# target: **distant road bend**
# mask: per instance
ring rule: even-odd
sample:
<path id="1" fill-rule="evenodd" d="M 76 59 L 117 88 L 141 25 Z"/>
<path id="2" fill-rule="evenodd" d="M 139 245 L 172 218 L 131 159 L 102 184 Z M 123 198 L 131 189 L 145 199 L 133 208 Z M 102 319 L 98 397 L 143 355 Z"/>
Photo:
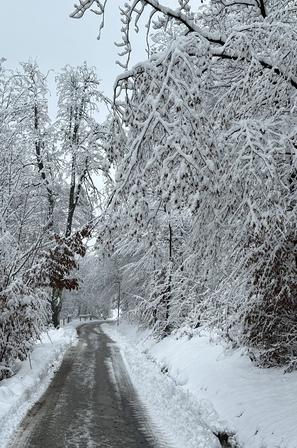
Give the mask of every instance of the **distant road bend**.
<path id="1" fill-rule="evenodd" d="M 9 448 L 95 448 L 99 447 L 110 448 L 165 448 L 165 445 L 158 441 L 150 427 L 147 419 L 129 378 L 119 351 L 116 345 L 101 329 L 100 323 L 94 322 L 80 326 L 78 330 L 79 338 L 78 345 L 68 350 L 58 371 L 48 389 L 38 402 L 32 408 L 22 422 Z"/>

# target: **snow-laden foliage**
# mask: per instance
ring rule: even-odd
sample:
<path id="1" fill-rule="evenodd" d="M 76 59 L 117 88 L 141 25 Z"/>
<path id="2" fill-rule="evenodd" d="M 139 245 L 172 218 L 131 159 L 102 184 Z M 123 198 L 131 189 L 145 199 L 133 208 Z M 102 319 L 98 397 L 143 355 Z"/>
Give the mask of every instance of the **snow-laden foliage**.
<path id="1" fill-rule="evenodd" d="M 0 317 L 0 381 L 4 378 L 13 374 L 14 364 L 16 360 L 25 360 L 30 352 L 32 345 L 40 336 L 41 331 L 45 329 L 48 322 L 48 297 L 43 289 L 29 288 L 20 281 L 14 281 L 6 290 L 2 290 L 0 294 L 0 308 L 1 312 Z"/>
<path id="2" fill-rule="evenodd" d="M 126 266 L 134 278 L 143 276 L 143 288 L 137 297 L 131 285 L 134 297 L 129 309 L 138 311 L 147 324 L 157 323 L 156 315 L 161 306 L 160 321 L 165 333 L 186 323 L 196 327 L 203 325 L 219 330 L 235 344 L 245 344 L 260 365 L 293 364 L 297 356 L 296 295 L 297 228 L 296 223 L 296 102 L 297 83 L 296 62 L 296 10 L 294 1 L 258 0 L 242 1 L 212 0 L 199 7 L 190 1 L 180 1 L 170 8 L 154 0 L 133 0 L 121 6 L 123 40 L 119 44 L 122 67 L 128 68 L 132 47 L 130 36 L 133 25 L 138 28 L 143 17 L 149 17 L 147 41 L 150 47 L 148 60 L 124 71 L 115 84 L 115 123 L 121 122 L 126 135 L 117 141 L 116 134 L 109 153 L 110 161 L 117 166 L 115 189 L 109 206 L 115 211 L 109 218 L 103 241 L 117 256 L 130 254 L 133 262 Z M 81 0 L 72 16 L 80 17 L 91 7 L 102 17 L 110 2 Z M 186 231 L 175 220 L 177 216 L 188 219 Z M 155 252 L 162 253 L 157 264 Z M 167 221 L 167 236 L 163 236 Z M 162 241 L 168 250 L 162 250 Z"/>

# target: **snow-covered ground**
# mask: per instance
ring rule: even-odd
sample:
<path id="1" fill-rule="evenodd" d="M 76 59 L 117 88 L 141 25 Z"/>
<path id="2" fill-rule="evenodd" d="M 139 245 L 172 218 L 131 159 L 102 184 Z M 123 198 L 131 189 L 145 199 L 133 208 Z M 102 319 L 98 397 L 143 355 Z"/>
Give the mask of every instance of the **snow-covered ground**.
<path id="1" fill-rule="evenodd" d="M 183 387 L 184 382 L 179 377 L 179 385 L 167 375 L 161 372 L 161 366 L 151 361 L 148 351 L 144 354 L 142 350 L 147 345 L 143 342 L 144 334 L 136 334 L 132 327 L 122 326 L 118 332 L 116 325 L 104 324 L 103 329 L 120 347 L 121 353 L 133 383 L 157 433 L 163 434 L 166 441 L 170 443 L 171 448 L 221 448 L 218 437 L 214 435 L 229 429 L 227 424 L 219 417 L 210 403 L 198 399 Z"/>
<path id="2" fill-rule="evenodd" d="M 41 341 L 37 343 L 31 355 L 31 367 L 29 360 L 19 363 L 19 371 L 11 378 L 4 380 L 0 383 L 0 447 L 5 448 L 10 438 L 18 425 L 26 413 L 39 398 L 47 388 L 54 373 L 62 361 L 64 353 L 71 345 L 75 344 L 77 339 L 76 332 L 76 327 L 80 324 L 76 321 L 58 330 L 51 330 L 47 333 L 43 334 Z"/>
<path id="3" fill-rule="evenodd" d="M 119 344 L 132 379 L 153 420 L 171 436 L 175 446 L 180 448 L 205 447 L 209 448 L 217 446 L 216 441 L 209 430 L 216 432 L 221 430 L 234 431 L 240 446 L 247 448 L 297 448 L 297 372 L 286 374 L 280 369 L 260 369 L 254 366 L 246 355 L 240 350 L 229 350 L 220 343 L 211 341 L 208 335 L 196 335 L 190 339 L 186 336 L 178 338 L 171 336 L 157 343 L 148 332 L 140 332 L 134 327 L 125 323 L 117 328 L 103 327 Z"/>

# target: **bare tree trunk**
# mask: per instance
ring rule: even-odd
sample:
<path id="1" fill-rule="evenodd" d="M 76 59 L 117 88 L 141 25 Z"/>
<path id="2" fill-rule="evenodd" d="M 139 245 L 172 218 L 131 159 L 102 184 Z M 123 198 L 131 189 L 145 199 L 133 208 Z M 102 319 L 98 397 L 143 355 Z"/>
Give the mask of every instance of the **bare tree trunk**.
<path id="1" fill-rule="evenodd" d="M 70 186 L 69 195 L 68 210 L 66 227 L 65 236 L 68 237 L 71 235 L 72 229 L 73 219 L 76 205 L 75 200 L 76 178 L 76 156 L 74 153 L 72 156 L 71 177 L 71 182 Z"/>
<path id="2" fill-rule="evenodd" d="M 41 151 L 44 150 L 44 142 L 39 135 L 40 131 L 39 118 L 39 112 L 37 104 L 35 104 L 34 109 L 34 129 L 37 136 L 35 142 L 35 153 L 36 157 L 37 165 L 41 178 L 45 185 L 47 193 L 48 207 L 48 229 L 51 229 L 53 226 L 53 221 L 54 205 L 55 203 L 54 198 L 54 194 L 46 173 L 45 170 L 43 158 Z"/>
<path id="3" fill-rule="evenodd" d="M 259 5 L 262 17 L 265 18 L 267 17 L 267 13 L 264 0 L 259 0 Z"/>
<path id="4" fill-rule="evenodd" d="M 173 232 L 171 224 L 169 222 L 169 262 L 170 270 L 168 278 L 168 285 L 166 290 L 165 299 L 165 304 L 166 310 L 165 314 L 166 324 L 164 331 L 165 335 L 169 335 L 171 332 L 171 326 L 169 322 L 170 314 L 171 295 L 172 285 L 172 280 L 171 271 L 172 267 L 173 247 Z"/>
<path id="5" fill-rule="evenodd" d="M 55 328 L 59 327 L 60 325 L 60 314 L 62 306 L 62 294 L 63 290 L 58 288 L 54 288 L 52 292 L 51 304 L 52 316 L 52 321 Z"/>

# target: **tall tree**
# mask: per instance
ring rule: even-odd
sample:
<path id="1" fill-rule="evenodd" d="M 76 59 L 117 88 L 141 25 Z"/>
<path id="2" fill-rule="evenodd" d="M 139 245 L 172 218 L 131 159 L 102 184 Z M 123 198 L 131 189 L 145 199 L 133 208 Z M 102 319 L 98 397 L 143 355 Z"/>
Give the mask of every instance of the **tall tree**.
<path id="1" fill-rule="evenodd" d="M 92 221 L 94 217 L 93 212 L 97 204 L 100 193 L 95 185 L 93 176 L 107 172 L 104 145 L 105 132 L 104 127 L 99 126 L 96 120 L 96 115 L 102 95 L 99 89 L 99 82 L 95 70 L 85 64 L 75 68 L 68 66 L 57 76 L 58 108 L 57 120 L 55 126 L 57 137 L 61 147 L 61 159 L 70 183 L 66 194 L 67 202 L 66 221 L 64 233 L 65 241 L 70 241 L 73 233 L 81 224 Z M 59 323 L 59 314 L 61 310 L 63 287 L 53 288 L 52 304 L 53 318 L 56 327 Z"/>

